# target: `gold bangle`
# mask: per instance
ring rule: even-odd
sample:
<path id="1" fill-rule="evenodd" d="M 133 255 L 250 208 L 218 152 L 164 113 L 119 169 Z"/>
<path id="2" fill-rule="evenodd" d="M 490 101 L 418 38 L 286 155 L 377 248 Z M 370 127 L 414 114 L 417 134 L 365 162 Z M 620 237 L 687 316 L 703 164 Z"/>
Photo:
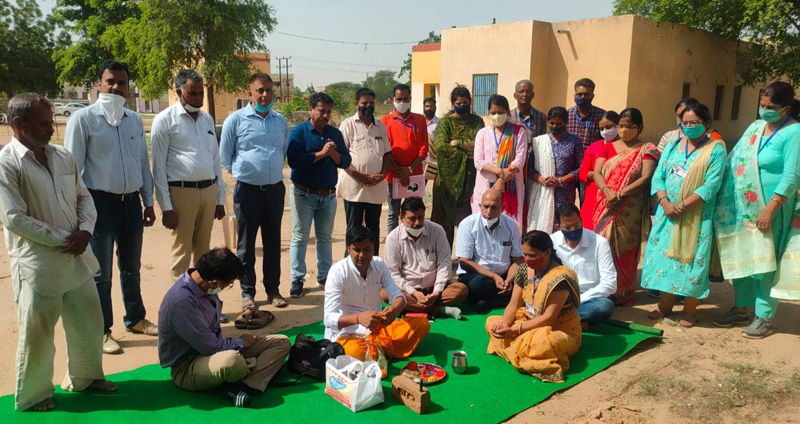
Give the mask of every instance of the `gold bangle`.
<path id="1" fill-rule="evenodd" d="M 522 323 L 518 324 L 518 331 L 517 329 L 518 335 L 521 335 L 521 324 Z"/>

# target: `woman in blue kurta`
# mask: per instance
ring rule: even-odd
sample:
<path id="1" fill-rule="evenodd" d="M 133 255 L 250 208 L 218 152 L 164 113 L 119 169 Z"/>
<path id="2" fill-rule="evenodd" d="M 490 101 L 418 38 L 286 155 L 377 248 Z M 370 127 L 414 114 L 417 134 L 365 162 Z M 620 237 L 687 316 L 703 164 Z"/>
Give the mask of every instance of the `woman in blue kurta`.
<path id="1" fill-rule="evenodd" d="M 762 338 L 772 333 L 772 322 L 778 301 L 771 293 L 778 264 L 788 240 L 800 176 L 800 105 L 790 84 L 776 81 L 765 89 L 760 99 L 759 120 L 750 125 L 729 156 L 728 170 L 718 197 L 714 220 L 724 276 L 734 282 L 736 305 L 725 315 L 713 321 L 715 325 L 724 327 L 749 322 L 747 308 L 755 306 L 755 318 L 743 332 L 744 337 Z"/>
<path id="2" fill-rule="evenodd" d="M 696 310 L 699 300 L 708 296 L 710 258 L 713 236 L 713 218 L 717 194 L 720 188 L 726 167 L 727 153 L 724 142 L 720 139 L 711 137 L 711 113 L 706 105 L 695 104 L 686 107 L 680 114 L 682 131 L 687 136 L 671 142 L 666 146 L 652 180 L 651 193 L 656 196 L 659 203 L 645 252 L 642 276 L 642 288 L 660 290 L 660 299 L 658 307 L 648 315 L 652 320 L 671 315 L 676 295 L 685 296 L 681 326 L 694 327 L 696 317 Z"/>

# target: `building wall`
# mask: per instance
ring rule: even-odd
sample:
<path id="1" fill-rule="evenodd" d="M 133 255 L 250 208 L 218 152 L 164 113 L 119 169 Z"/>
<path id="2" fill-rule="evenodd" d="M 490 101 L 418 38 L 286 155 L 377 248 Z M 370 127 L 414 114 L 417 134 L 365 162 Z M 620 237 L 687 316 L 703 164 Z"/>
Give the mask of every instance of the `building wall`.
<path id="1" fill-rule="evenodd" d="M 441 104 L 441 99 L 439 99 L 439 92 L 441 69 L 441 43 L 431 43 L 429 44 L 414 46 L 412 49 L 412 61 L 411 78 L 412 76 L 411 110 L 416 113 L 422 113 L 424 99 L 430 95 L 431 87 L 433 85 L 437 100 L 437 103 Z M 441 116 L 440 107 L 437 110 L 437 115 Z"/>
<path id="2" fill-rule="evenodd" d="M 442 30 L 441 73 L 441 84 L 440 88 L 443 99 L 438 106 L 442 113 L 451 110 L 450 93 L 457 84 L 464 85 L 473 93 L 473 74 L 498 74 L 497 83 L 498 94 L 504 95 L 513 102 L 514 85 L 518 80 L 531 78 L 533 27 L 542 23 L 531 21 L 526 21 L 448 29 Z"/>
<path id="3" fill-rule="evenodd" d="M 737 120 L 731 120 L 735 86 L 742 84 L 736 76 L 736 57 L 738 48 L 748 49 L 747 45 L 725 40 L 708 32 L 670 23 L 658 24 L 652 20 L 641 17 L 630 17 L 633 21 L 634 35 L 632 50 L 631 71 L 628 104 L 641 110 L 645 118 L 646 129 L 645 134 L 654 138 L 675 127 L 674 105 L 681 99 L 685 82 L 690 84 L 690 95 L 709 107 L 713 115 L 717 85 L 724 86 L 719 119 L 713 124 L 731 148 L 755 117 L 757 110 L 759 87 L 743 87 Z"/>

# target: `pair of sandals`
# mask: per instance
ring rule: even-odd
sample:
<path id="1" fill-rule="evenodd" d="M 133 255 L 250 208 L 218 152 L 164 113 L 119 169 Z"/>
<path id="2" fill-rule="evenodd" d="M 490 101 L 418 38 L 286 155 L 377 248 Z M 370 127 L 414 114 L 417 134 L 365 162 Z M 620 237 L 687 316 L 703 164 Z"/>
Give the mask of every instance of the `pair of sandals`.
<path id="1" fill-rule="evenodd" d="M 271 312 L 257 309 L 257 307 L 253 301 L 247 298 L 243 305 L 243 312 L 234 322 L 235 328 L 240 329 L 259 329 L 264 327 L 275 319 L 275 316 Z"/>
<path id="2" fill-rule="evenodd" d="M 693 328 L 696 324 L 696 313 L 690 314 L 685 312 L 683 316 L 679 321 L 679 325 L 685 328 Z M 656 308 L 648 314 L 648 318 L 654 320 L 659 320 L 671 316 L 673 312 L 670 310 L 666 312 L 662 312 L 657 306 Z"/>

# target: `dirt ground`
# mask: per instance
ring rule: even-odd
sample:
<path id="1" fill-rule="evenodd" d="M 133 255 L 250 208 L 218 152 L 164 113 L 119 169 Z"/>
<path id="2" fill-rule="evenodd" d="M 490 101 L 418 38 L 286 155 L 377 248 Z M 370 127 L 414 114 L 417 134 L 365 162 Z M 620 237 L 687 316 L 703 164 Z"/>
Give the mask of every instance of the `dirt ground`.
<path id="1" fill-rule="evenodd" d="M 720 329 L 713 326 L 711 320 L 728 309 L 733 303 L 733 290 L 728 283 L 712 284 L 711 296 L 702 303 L 698 312 L 698 326 L 692 329 L 683 329 L 670 319 L 657 323 L 646 319 L 647 312 L 655 307 L 655 300 L 642 291 L 637 294 L 635 307 L 616 309 L 614 318 L 658 327 L 664 330 L 663 341 L 649 341 L 639 346 L 605 371 L 509 419 L 510 423 L 612 423 L 755 422 L 800 422 L 800 302 L 781 302 L 775 322 L 776 334 L 760 341 L 742 338 L 740 328 Z M 280 310 L 262 304 L 266 298 L 260 286 L 256 301 L 276 314 L 276 320 L 259 333 L 268 333 L 314 322 L 322 318 L 323 291 L 315 285 L 315 250 L 312 236 L 307 255 L 309 272 L 306 297 L 289 300 L 290 268 L 288 254 L 291 230 L 288 198 L 282 228 L 282 290 L 291 306 Z M 158 220 L 155 226 L 145 229 L 142 263 L 142 292 L 149 319 L 156 322 L 158 308 L 163 295 L 172 283 L 169 276 L 171 238 Z M 5 295 L 0 297 L 0 349 L 0 395 L 13 393 L 15 381 L 14 364 L 17 334 L 7 250 L 0 247 L 0 289 Z M 126 333 L 122 324 L 123 307 L 115 269 L 113 297 L 115 316 L 114 334 L 124 349 L 124 355 L 104 355 L 104 370 L 110 374 L 158 362 L 156 338 Z M 65 371 L 66 359 L 63 332 L 59 325 L 56 331 L 55 383 L 60 383 Z M 335 258 L 344 253 L 345 215 L 340 203 L 333 235 Z M 224 302 L 223 312 L 232 318 L 238 313 L 240 296 L 238 285 L 219 294 Z M 217 221 L 212 238 L 212 245 L 223 245 L 222 226 Z M 6 124 L 0 127 L 0 144 L 7 144 L 11 135 Z M 239 334 L 230 322 L 222 327 L 227 335 Z"/>

